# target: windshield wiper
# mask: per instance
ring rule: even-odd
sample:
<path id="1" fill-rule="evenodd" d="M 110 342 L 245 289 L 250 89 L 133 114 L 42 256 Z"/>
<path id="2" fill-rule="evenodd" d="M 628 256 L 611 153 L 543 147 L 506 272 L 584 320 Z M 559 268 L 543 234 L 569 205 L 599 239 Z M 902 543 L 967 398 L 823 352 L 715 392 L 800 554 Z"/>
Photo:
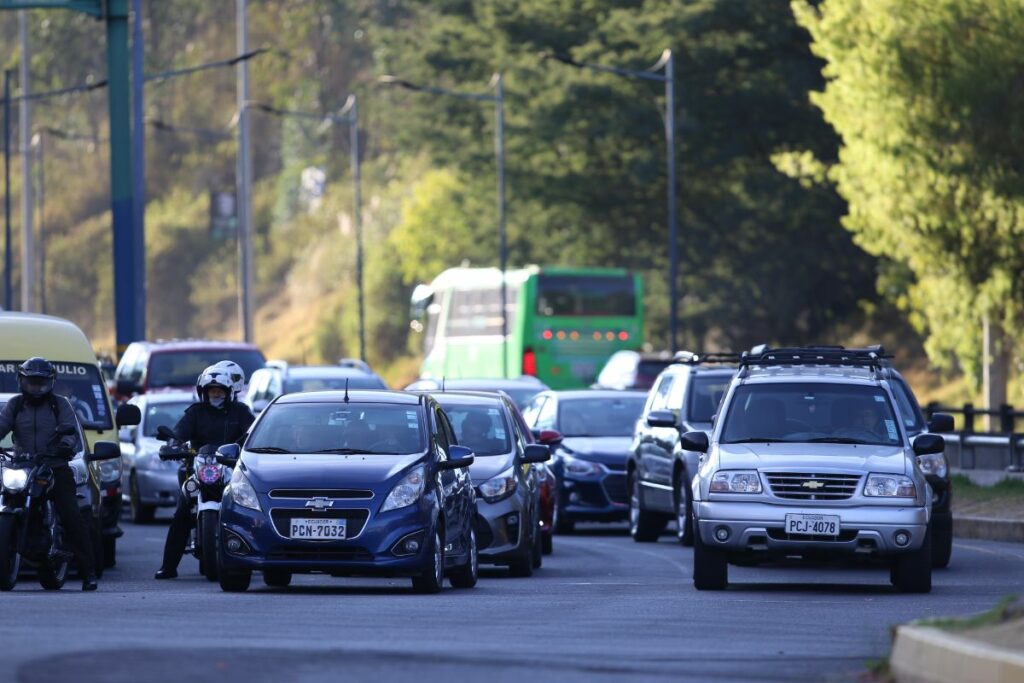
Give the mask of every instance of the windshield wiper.
<path id="1" fill-rule="evenodd" d="M 315 454 L 343 454 L 347 455 L 364 454 L 382 454 L 381 452 L 377 451 L 353 448 L 330 448 L 328 449 L 324 449 L 313 451 L 311 452 Z"/>
<path id="2" fill-rule="evenodd" d="M 848 444 L 866 444 L 870 442 L 850 437 L 820 437 L 807 440 L 808 443 L 825 443 Z"/>
<path id="3" fill-rule="evenodd" d="M 758 437 L 752 437 L 735 440 L 722 443 L 732 444 L 753 443 L 787 443 L 787 440 L 778 438 Z"/>
<path id="4" fill-rule="evenodd" d="M 250 452 L 257 453 L 289 454 L 294 452 L 280 447 L 272 446 L 264 446 L 262 447 L 253 447 L 245 449 Z"/>

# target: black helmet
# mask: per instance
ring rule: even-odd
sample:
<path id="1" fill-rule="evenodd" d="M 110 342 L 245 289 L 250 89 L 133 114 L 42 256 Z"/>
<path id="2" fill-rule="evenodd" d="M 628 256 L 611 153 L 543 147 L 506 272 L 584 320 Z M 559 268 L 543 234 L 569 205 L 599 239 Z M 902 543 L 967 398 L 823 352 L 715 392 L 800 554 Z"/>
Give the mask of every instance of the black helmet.
<path id="1" fill-rule="evenodd" d="M 45 359 L 40 357 L 31 357 L 19 366 L 18 373 L 20 389 L 27 398 L 40 399 L 51 393 L 54 387 L 56 376 L 56 371 L 53 365 Z"/>

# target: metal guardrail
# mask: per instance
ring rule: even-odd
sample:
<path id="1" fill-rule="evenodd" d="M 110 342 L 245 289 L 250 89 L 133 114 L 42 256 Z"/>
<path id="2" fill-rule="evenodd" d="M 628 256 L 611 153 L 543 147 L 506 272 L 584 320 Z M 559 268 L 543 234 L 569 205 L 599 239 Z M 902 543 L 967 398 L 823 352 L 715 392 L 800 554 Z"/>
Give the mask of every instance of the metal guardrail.
<path id="1" fill-rule="evenodd" d="M 1003 404 L 997 409 L 987 409 L 975 408 L 970 402 L 960 407 L 944 406 L 934 402 L 928 404 L 924 409 L 929 420 L 936 411 L 962 417 L 962 428 L 955 432 L 942 435 L 947 445 L 946 456 L 951 466 L 966 469 L 1004 470 L 1015 472 L 1024 471 L 1024 435 L 1015 430 L 1017 421 L 1024 419 L 1024 411 L 1015 410 L 1013 406 Z M 975 417 L 980 416 L 998 416 L 1000 431 L 980 432 L 975 429 Z"/>

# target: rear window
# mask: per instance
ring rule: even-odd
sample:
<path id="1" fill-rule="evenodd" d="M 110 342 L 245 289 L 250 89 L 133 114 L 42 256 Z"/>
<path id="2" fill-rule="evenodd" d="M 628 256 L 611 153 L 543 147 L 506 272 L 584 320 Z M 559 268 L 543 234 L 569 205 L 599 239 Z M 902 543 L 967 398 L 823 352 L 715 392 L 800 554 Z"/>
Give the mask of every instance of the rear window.
<path id="1" fill-rule="evenodd" d="M 338 403 L 323 403 L 273 404 L 262 415 L 245 445 L 247 451 L 275 453 L 302 453 L 387 455 L 410 454 L 425 451 L 426 442 L 419 409 L 416 405 Z"/>
<path id="2" fill-rule="evenodd" d="M 650 389 L 661 372 L 672 363 L 670 360 L 643 360 L 638 363 L 636 372 L 636 376 L 633 382 L 633 388 L 640 389 Z"/>
<path id="3" fill-rule="evenodd" d="M 158 351 L 151 354 L 147 375 L 147 388 L 176 387 L 193 386 L 201 372 L 206 368 L 222 360 L 233 361 L 243 368 L 247 382 L 255 371 L 263 367 L 266 361 L 260 351 L 244 349 L 210 349 L 212 350 L 170 351 Z"/>
<path id="4" fill-rule="evenodd" d="M 510 453 L 512 449 L 509 428 L 502 411 L 499 407 L 482 405 L 444 405 L 443 407 L 454 429 L 459 444 L 472 449 L 477 456 L 492 456 Z"/>
<path id="5" fill-rule="evenodd" d="M 643 410 L 646 399 L 644 396 L 612 397 L 604 397 L 572 399 L 560 399 L 559 404 L 558 429 L 567 437 L 598 437 L 633 436 L 635 424 Z"/>
<path id="6" fill-rule="evenodd" d="M 76 412 L 83 427 L 87 429 L 105 430 L 113 428 L 112 417 L 109 412 L 106 397 L 106 387 L 97 365 L 52 361 L 57 373 L 54 392 L 67 398 Z M 0 361 L 0 393 L 20 393 L 17 376 L 17 370 L 22 361 Z"/>
<path id="7" fill-rule="evenodd" d="M 379 378 L 371 375 L 366 376 L 340 377 L 319 377 L 288 378 L 284 384 L 284 393 L 292 393 L 337 390 L 343 390 L 347 387 L 352 390 L 379 390 L 387 388 Z"/>
<path id="8" fill-rule="evenodd" d="M 144 417 L 143 436 L 148 437 L 155 437 L 160 426 L 164 426 L 173 430 L 191 403 L 187 402 L 177 402 L 173 403 L 152 403 L 147 406 Z"/>
<path id="9" fill-rule="evenodd" d="M 536 314 L 543 316 L 632 316 L 636 314 L 634 277 L 627 276 L 539 275 L 537 281 Z"/>
<path id="10" fill-rule="evenodd" d="M 691 392 L 687 414 L 687 421 L 691 423 L 710 423 L 717 410 L 723 396 L 731 383 L 731 377 L 702 376 L 698 374 L 691 379 Z"/>

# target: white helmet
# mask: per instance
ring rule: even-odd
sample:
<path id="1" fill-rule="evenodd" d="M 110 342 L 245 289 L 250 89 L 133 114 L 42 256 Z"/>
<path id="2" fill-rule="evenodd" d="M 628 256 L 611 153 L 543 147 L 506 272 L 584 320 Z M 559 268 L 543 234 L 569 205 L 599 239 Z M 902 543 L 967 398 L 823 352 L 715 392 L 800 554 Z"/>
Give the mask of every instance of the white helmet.
<path id="1" fill-rule="evenodd" d="M 228 401 L 232 400 L 234 396 L 233 389 L 233 382 L 229 373 L 214 365 L 208 367 L 199 375 L 196 385 L 196 391 L 201 401 L 208 402 L 208 389 L 215 386 L 223 388 L 227 394 Z"/>
<path id="2" fill-rule="evenodd" d="M 244 388 L 245 382 L 245 374 L 243 369 L 235 362 L 228 360 L 224 360 L 214 364 L 211 368 L 212 369 L 227 373 L 231 379 L 231 384 L 232 396 L 235 400 Z"/>

